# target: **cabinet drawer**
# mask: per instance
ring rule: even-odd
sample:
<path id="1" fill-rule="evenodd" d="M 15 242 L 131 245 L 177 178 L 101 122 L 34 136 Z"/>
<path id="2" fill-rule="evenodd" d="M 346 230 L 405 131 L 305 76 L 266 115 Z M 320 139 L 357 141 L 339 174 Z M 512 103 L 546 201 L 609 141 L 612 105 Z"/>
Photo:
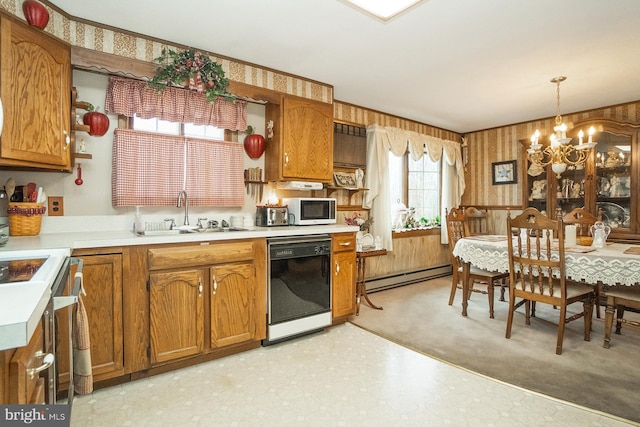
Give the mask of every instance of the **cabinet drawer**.
<path id="1" fill-rule="evenodd" d="M 356 242 L 355 233 L 342 233 L 338 234 L 332 234 L 332 251 L 334 252 L 351 251 L 355 251 L 356 247 Z"/>
<path id="2" fill-rule="evenodd" d="M 245 241 L 243 242 L 219 243 L 215 243 L 208 245 L 163 247 L 159 248 L 150 248 L 148 251 L 148 260 L 149 270 L 189 267 L 192 266 L 203 266 L 225 262 L 234 262 L 254 259 L 254 241 Z"/>

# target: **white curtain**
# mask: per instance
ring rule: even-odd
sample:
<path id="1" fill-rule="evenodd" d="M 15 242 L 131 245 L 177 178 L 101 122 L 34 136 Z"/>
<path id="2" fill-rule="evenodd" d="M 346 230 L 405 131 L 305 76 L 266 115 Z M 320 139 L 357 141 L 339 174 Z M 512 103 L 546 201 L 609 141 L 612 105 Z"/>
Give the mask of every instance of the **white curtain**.
<path id="1" fill-rule="evenodd" d="M 391 223 L 392 225 L 390 198 L 390 179 L 402 179 L 402 177 L 389 177 L 388 158 L 389 150 L 396 156 L 403 156 L 410 145 L 412 159 L 419 160 L 426 152 L 433 161 L 439 161 L 444 156 L 442 171 L 442 204 L 441 218 L 444 219 L 444 210 L 460 204 L 465 187 L 463 162 L 460 143 L 393 127 L 383 127 L 375 124 L 367 127 L 367 173 L 365 177 L 365 187 L 369 189 L 364 194 L 363 207 L 371 209 L 371 214 L 375 219 L 371 229 L 372 235 L 381 236 L 384 246 L 388 251 L 393 251 Z M 447 243 L 446 233 L 443 228 L 443 243 Z"/>

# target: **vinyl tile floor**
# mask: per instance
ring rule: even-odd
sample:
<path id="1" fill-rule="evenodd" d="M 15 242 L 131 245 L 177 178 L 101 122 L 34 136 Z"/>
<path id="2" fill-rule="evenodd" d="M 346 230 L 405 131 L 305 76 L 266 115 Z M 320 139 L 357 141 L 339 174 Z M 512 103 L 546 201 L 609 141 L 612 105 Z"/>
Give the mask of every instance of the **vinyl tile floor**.
<path id="1" fill-rule="evenodd" d="M 377 336 L 347 322 L 318 333 L 268 347 L 264 347 L 136 381 L 95 391 L 89 395 L 75 397 L 70 425 L 75 426 L 305 426 L 509 426 L 615 426 L 634 425 L 607 415 L 556 400 L 502 383 L 436 360 Z"/>

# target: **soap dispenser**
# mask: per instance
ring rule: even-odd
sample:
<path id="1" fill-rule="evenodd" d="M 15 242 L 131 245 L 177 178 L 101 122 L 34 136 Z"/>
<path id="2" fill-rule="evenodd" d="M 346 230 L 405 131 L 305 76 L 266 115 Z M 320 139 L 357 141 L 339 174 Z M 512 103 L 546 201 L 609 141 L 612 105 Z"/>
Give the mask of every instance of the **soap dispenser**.
<path id="1" fill-rule="evenodd" d="M 144 226 L 142 220 L 142 218 L 140 212 L 140 206 L 136 206 L 136 210 L 134 220 L 134 232 L 137 234 L 144 234 Z"/>

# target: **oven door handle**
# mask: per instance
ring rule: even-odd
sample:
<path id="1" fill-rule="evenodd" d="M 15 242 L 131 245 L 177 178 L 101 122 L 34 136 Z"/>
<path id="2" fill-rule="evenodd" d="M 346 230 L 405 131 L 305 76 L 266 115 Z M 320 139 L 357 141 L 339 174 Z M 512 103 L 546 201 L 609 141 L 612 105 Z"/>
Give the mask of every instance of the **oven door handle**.
<path id="1" fill-rule="evenodd" d="M 74 284 L 70 295 L 57 296 L 53 298 L 54 307 L 54 311 L 77 303 L 80 293 L 83 292 L 83 276 L 82 272 L 83 264 L 83 260 L 76 258 L 70 258 L 70 265 L 78 265 L 76 272 L 74 276 Z"/>

